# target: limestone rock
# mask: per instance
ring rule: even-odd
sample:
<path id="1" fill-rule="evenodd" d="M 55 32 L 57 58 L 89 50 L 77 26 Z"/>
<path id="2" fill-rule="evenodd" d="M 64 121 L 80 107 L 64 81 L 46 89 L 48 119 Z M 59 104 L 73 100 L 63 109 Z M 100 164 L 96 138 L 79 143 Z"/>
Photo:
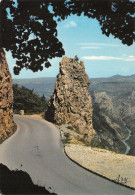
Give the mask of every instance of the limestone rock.
<path id="1" fill-rule="evenodd" d="M 117 152 L 118 153 L 125 153 L 126 151 L 126 146 L 123 142 L 123 141 L 128 135 L 129 134 L 120 117 L 116 111 L 112 101 L 111 95 L 110 97 L 106 92 L 97 92 L 99 93 L 94 92 L 92 95 L 93 111 L 93 126 L 98 136 L 98 140 L 94 143 L 93 144 L 94 147 L 104 148 L 105 149 Z"/>
<path id="2" fill-rule="evenodd" d="M 78 132 L 86 137 L 87 137 L 89 143 L 95 134 L 95 132 L 92 125 L 92 109 L 91 98 L 89 94 L 88 89 L 90 82 L 90 81 L 87 74 L 85 73 L 85 69 L 84 65 L 82 61 L 80 63 L 75 60 L 75 59 L 64 57 L 61 62 L 60 65 L 60 72 L 57 77 L 57 82 L 56 80 L 54 92 L 49 100 L 48 107 L 48 108 L 45 114 L 45 118 L 49 121 L 53 122 L 59 125 L 68 123 L 72 125 L 76 130 Z"/>
<path id="3" fill-rule="evenodd" d="M 24 110 L 20 110 L 19 114 L 22 115 L 24 115 Z"/>
<path id="4" fill-rule="evenodd" d="M 11 75 L 9 71 L 8 65 L 6 60 L 5 53 L 3 49 L 0 49 L 0 143 L 8 137 L 13 133 L 15 129 L 15 125 L 13 121 L 13 97 L 12 84 L 12 80 Z"/>

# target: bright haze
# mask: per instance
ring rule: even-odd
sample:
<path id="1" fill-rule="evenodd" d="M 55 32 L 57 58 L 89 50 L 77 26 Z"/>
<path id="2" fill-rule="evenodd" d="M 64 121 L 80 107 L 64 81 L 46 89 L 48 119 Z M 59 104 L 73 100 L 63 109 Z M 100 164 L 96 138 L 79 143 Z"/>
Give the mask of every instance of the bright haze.
<path id="1" fill-rule="evenodd" d="M 61 22 L 59 22 L 57 27 L 58 31 L 58 36 L 59 40 L 63 43 L 63 46 L 65 50 L 65 55 L 68 57 L 73 57 L 76 55 L 84 62 L 87 74 L 90 78 L 105 77 L 109 77 L 118 74 L 126 76 L 130 75 L 135 74 L 135 45 L 127 46 L 128 45 L 123 45 L 119 39 L 114 39 L 114 36 L 107 37 L 102 34 L 100 27 L 97 20 L 93 19 L 89 19 L 83 15 L 79 17 L 77 16 L 71 16 L 67 19 Z M 7 52 L 7 59 L 12 77 L 17 79 L 22 78 L 28 78 L 51 77 L 56 77 L 59 71 L 59 63 L 61 60 L 61 58 L 57 58 L 50 60 L 52 67 L 48 68 L 44 68 L 43 72 L 39 71 L 34 73 L 30 70 L 23 69 L 19 75 L 14 75 L 13 71 L 13 67 L 16 62 L 12 57 L 10 52 Z"/>

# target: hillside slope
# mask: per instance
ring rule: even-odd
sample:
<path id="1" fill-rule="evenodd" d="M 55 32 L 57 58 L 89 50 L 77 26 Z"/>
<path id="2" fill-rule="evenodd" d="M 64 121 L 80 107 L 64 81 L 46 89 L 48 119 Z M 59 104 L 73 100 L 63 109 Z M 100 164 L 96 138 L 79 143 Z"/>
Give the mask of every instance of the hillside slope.
<path id="1" fill-rule="evenodd" d="M 18 84 L 20 87 L 23 86 L 31 90 L 34 89 L 34 91 L 38 93 L 41 97 L 44 94 L 47 99 L 50 97 L 53 92 L 55 84 L 56 78 L 54 77 L 45 77 L 47 78 L 42 78 L 26 79 L 15 79 L 13 80 L 13 84 Z"/>
<path id="2" fill-rule="evenodd" d="M 131 132 L 131 136 L 127 142 L 131 148 L 131 149 L 129 152 L 130 155 L 135 155 L 135 141 L 134 143 L 135 135 L 135 75 L 129 76 L 124 77 L 124 76 L 115 75 L 115 76 L 108 78 L 104 78 L 92 79 L 91 82 L 90 89 L 90 93 L 95 92 L 95 94 L 98 93 L 106 92 L 106 94 L 110 97 L 115 111 L 117 115 L 117 119 L 120 121 L 123 121 L 125 125 L 129 128 Z M 111 117 L 115 116 L 112 113 Z M 123 129 L 123 127 L 121 126 L 122 128 L 120 129 Z"/>
<path id="3" fill-rule="evenodd" d="M 101 93 L 96 93 L 92 94 L 93 112 L 93 126 L 97 133 L 100 139 L 99 142 L 94 145 L 96 147 L 98 147 L 114 151 L 118 153 L 125 153 L 126 151 L 126 147 L 124 143 L 121 141 L 124 140 L 128 135 L 128 134 L 127 130 L 119 116 L 117 114 L 114 108 L 111 98 L 105 93 L 107 92 L 99 92 Z"/>

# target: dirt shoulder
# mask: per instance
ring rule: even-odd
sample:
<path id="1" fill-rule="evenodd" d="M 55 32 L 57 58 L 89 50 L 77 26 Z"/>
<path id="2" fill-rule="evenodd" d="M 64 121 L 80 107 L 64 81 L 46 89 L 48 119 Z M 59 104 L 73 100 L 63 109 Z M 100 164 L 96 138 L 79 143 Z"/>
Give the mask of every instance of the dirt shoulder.
<path id="1" fill-rule="evenodd" d="M 83 137 L 72 129 L 71 126 L 67 125 L 63 125 L 59 127 L 61 132 L 61 138 L 63 142 L 65 145 L 65 152 L 69 158 L 78 164 L 87 169 L 95 173 L 108 179 L 132 188 L 135 189 L 135 156 L 131 156 L 122 154 L 118 154 L 114 152 L 103 149 L 97 148 L 93 148 L 90 146 L 86 145 L 83 141 Z"/>
<path id="2" fill-rule="evenodd" d="M 68 156 L 74 161 L 93 172 L 94 172 L 107 178 L 114 181 L 135 189 L 135 157 L 119 154 L 102 149 L 95 148 L 91 148 L 90 146 L 79 145 L 71 144 L 66 144 L 65 147 L 65 151 Z"/>
<path id="3" fill-rule="evenodd" d="M 27 117 L 40 119 L 44 120 L 42 115 L 40 114 L 35 114 L 31 115 L 23 115 L 23 117 Z"/>

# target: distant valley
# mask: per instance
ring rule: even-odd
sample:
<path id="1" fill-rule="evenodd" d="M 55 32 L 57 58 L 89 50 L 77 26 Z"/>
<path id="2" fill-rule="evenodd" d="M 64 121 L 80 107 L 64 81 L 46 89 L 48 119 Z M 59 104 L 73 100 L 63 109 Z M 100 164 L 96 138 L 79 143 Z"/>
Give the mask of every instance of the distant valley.
<path id="1" fill-rule="evenodd" d="M 119 93 L 119 96 L 127 93 L 135 90 L 135 75 L 130 76 L 126 76 L 116 75 L 115 76 L 106 78 L 92 78 L 90 79 L 91 83 L 90 86 L 90 90 L 96 91 L 97 92 L 101 92 L 105 90 L 109 95 L 112 95 L 114 92 L 114 87 L 116 92 L 120 92 Z M 45 78 L 19 79 L 13 79 L 13 84 L 17 84 L 20 86 L 24 86 L 29 89 L 34 89 L 34 91 L 38 93 L 41 97 L 44 94 L 48 100 L 49 96 L 50 97 L 53 92 L 56 79 L 55 77 L 43 77 Z M 122 89 L 119 91 L 119 90 L 121 87 L 122 85 Z M 111 89 L 110 87 L 111 85 Z"/>
<path id="2" fill-rule="evenodd" d="M 23 86 L 27 88 L 32 90 L 32 89 L 41 96 L 44 94 L 47 99 L 50 97 L 53 92 L 56 79 L 55 77 L 45 77 L 47 78 L 42 78 L 26 79 L 15 79 L 13 80 L 13 84 L 18 84 L 19 86 Z"/>
<path id="3" fill-rule="evenodd" d="M 126 129 L 124 128 L 129 128 L 131 132 L 131 135 L 128 141 L 127 141 L 131 149 L 130 148 L 129 154 L 131 155 L 135 155 L 135 141 L 134 143 L 135 137 L 135 75 L 129 76 L 124 76 L 116 75 L 114 76 L 109 78 L 105 78 L 91 79 L 90 93 L 92 96 L 93 101 L 94 105 L 93 106 L 95 105 L 95 101 L 100 109 L 100 116 L 103 116 L 100 119 L 104 116 L 104 122 L 108 121 L 107 124 L 110 123 L 110 127 L 115 124 L 116 127 L 114 128 L 115 130 L 119 128 L 118 132 L 121 134 L 123 132 L 127 132 L 125 131 Z M 96 120 L 94 124 L 99 125 L 97 120 Z M 93 115 L 94 119 L 97 115 Z M 96 109 L 93 110 L 96 111 Z"/>
<path id="4" fill-rule="evenodd" d="M 90 93 L 92 97 L 93 107 L 93 125 L 98 134 L 100 138 L 99 142 L 94 144 L 95 146 L 111 150 L 120 153 L 124 153 L 129 152 L 127 153 L 131 155 L 135 155 L 135 145 L 134 141 L 135 137 L 135 75 L 127 76 L 116 75 L 108 78 L 96 78 L 90 79 L 91 83 L 89 89 Z M 46 78 L 24 79 L 14 79 L 12 84 L 17 84 L 20 86 L 24 86 L 28 88 L 28 89 L 32 89 L 41 96 L 44 94 L 47 99 L 50 97 L 53 92 L 55 84 L 56 78 L 52 77 Z M 129 146 L 129 150 L 128 152 L 124 141 L 128 136 L 129 132 L 127 131 L 127 127 L 131 131 L 131 135 L 127 142 Z"/>

